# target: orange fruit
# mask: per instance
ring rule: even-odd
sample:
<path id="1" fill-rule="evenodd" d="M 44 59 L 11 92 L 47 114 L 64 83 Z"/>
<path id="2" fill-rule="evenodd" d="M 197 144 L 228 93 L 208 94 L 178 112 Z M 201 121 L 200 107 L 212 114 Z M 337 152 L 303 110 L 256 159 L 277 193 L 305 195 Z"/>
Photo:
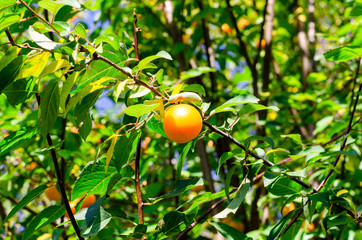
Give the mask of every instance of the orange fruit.
<path id="1" fill-rule="evenodd" d="M 52 186 L 50 187 L 45 190 L 45 193 L 47 197 L 50 201 L 51 200 L 57 201 L 62 199 L 61 195 L 56 187 L 57 186 L 52 184 L 54 184 L 55 183 L 50 183 L 46 185 L 49 185 L 47 186 L 54 185 Z"/>
<path id="2" fill-rule="evenodd" d="M 315 226 L 313 222 L 309 224 L 308 225 L 306 231 L 308 233 L 313 232 L 315 230 Z M 303 223 L 301 227 L 304 228 L 305 224 L 305 221 L 303 221 Z"/>
<path id="3" fill-rule="evenodd" d="M 238 27 L 242 29 L 246 27 L 250 24 L 249 20 L 245 18 L 241 18 L 238 22 Z"/>
<path id="4" fill-rule="evenodd" d="M 81 206 L 81 209 L 90 207 L 96 200 L 96 197 L 94 195 L 90 195 L 86 197 Z M 78 203 L 82 200 L 84 196 L 81 197 L 69 202 L 73 215 L 76 214 L 76 210 L 75 208 Z M 69 216 L 67 212 L 65 213 L 65 217 L 69 218 Z"/>
<path id="5" fill-rule="evenodd" d="M 262 39 L 260 43 L 261 44 L 261 48 L 264 48 L 266 44 L 266 43 L 265 39 Z M 259 41 L 258 39 L 256 46 L 257 47 L 259 47 Z"/>
<path id="6" fill-rule="evenodd" d="M 291 203 L 285 206 L 284 207 L 282 211 L 282 216 L 285 216 L 290 212 L 294 210 L 295 210 L 295 206 L 293 202 L 291 202 Z"/>
<path id="7" fill-rule="evenodd" d="M 232 30 L 228 24 L 227 23 L 223 23 L 225 24 L 222 24 L 221 28 L 224 33 L 226 33 L 230 34 L 232 31 Z"/>
<path id="8" fill-rule="evenodd" d="M 90 207 L 96 200 L 96 197 L 94 195 L 90 195 L 86 197 L 81 206 L 81 209 Z"/>
<path id="9" fill-rule="evenodd" d="M 76 214 L 76 210 L 75 207 L 77 203 L 75 202 L 71 202 L 73 201 L 69 202 L 71 209 L 71 210 L 74 216 Z M 69 219 L 69 216 L 67 211 L 66 210 L 65 217 Z"/>
<path id="10" fill-rule="evenodd" d="M 185 143 L 190 141 L 197 137 L 201 131 L 202 127 L 202 118 L 200 114 L 195 107 L 185 104 L 179 104 L 177 105 L 173 105 L 166 109 L 165 117 L 163 123 L 163 128 L 167 137 L 171 140 L 178 143 Z"/>

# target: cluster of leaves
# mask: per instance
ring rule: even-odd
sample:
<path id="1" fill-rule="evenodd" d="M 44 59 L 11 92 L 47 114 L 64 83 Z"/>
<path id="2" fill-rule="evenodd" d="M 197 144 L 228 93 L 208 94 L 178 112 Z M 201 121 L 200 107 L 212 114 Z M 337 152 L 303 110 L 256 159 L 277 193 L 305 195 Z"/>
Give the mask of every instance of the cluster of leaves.
<path id="1" fill-rule="evenodd" d="M 323 7 L 331 1 L 317 1 L 315 13 L 292 0 L 273 4 L 274 17 L 273 44 L 262 49 L 261 43 L 265 18 L 265 1 L 249 1 L 231 6 L 229 1 L 146 1 L 142 3 L 125 3 L 114 0 L 88 1 L 68 0 L 0 0 L 0 125 L 0 181 L 0 231 L 8 240 L 16 235 L 25 239 L 76 238 L 76 234 L 97 239 L 139 239 L 147 235 L 149 239 L 180 239 L 192 230 L 187 239 L 209 239 L 218 232 L 227 239 L 278 238 L 288 239 L 335 236 L 362 236 L 358 229 L 361 210 L 361 140 L 358 128 L 346 130 L 348 126 L 359 126 L 361 104 L 357 104 L 362 36 L 360 22 L 362 13 L 360 5 L 335 1 L 336 8 L 327 10 Z M 204 127 L 198 138 L 184 145 L 176 144 L 168 140 L 162 128 L 162 118 L 165 107 L 178 101 L 190 102 L 201 110 L 204 120 Z M 63 218 L 68 200 L 50 202 L 43 194 L 49 182 L 58 182 L 72 200 L 95 193 L 98 199 L 91 207 L 80 210 L 81 202 L 77 205 L 76 225 Z M 310 45 L 312 70 L 306 76 L 302 72 L 301 53 L 295 46 L 305 25 L 314 19 L 323 19 L 317 29 L 323 36 Z M 271 81 L 265 84 L 265 64 L 274 67 Z M 293 201 L 298 206 L 283 217 L 280 211 Z M 250 24 L 241 28 L 235 21 L 246 17 Z M 235 27 L 227 33 L 221 29 L 222 23 Z M 137 192 L 136 187 L 138 175 L 142 192 Z M 308 224 L 318 226 L 311 232 L 307 230 Z M 142 31 L 137 42 L 137 30 L 136 22 Z M 136 7 L 138 22 L 131 18 Z M 239 60 L 253 57 L 254 63 Z M 346 45 L 333 47 L 342 40 Z M 263 62 L 270 51 L 272 58 Z M 140 51 L 140 56 L 134 55 L 135 48 Z M 344 16 L 337 9 L 345 9 Z M 338 62 L 330 65 L 326 60 Z M 320 190 L 315 187 L 324 182 Z"/>

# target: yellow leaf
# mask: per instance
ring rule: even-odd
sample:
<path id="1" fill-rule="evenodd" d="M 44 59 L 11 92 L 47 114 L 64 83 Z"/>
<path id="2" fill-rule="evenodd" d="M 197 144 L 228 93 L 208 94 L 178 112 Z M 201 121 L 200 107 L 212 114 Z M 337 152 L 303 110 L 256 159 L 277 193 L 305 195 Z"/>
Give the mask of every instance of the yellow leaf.
<path id="1" fill-rule="evenodd" d="M 348 193 L 348 190 L 344 189 L 343 189 L 339 191 L 338 191 L 336 195 L 338 196 L 336 197 L 338 197 L 343 194 L 346 193 Z"/>
<path id="2" fill-rule="evenodd" d="M 25 78 L 30 76 L 39 77 L 40 73 L 41 75 L 48 62 L 49 57 L 49 53 L 47 52 L 45 52 L 41 54 L 38 54 L 32 57 L 27 59 L 24 63 L 23 70 L 20 75 L 19 78 Z"/>
<path id="3" fill-rule="evenodd" d="M 171 95 L 174 95 L 180 93 L 181 89 L 183 85 L 184 84 L 180 84 L 176 85 Z"/>
<path id="4" fill-rule="evenodd" d="M 69 62 L 65 59 L 60 59 L 54 62 L 53 62 L 46 67 L 40 76 L 39 79 L 44 77 L 45 76 L 55 72 L 56 71 L 60 69 L 65 68 L 65 70 L 68 70 L 71 66 Z"/>

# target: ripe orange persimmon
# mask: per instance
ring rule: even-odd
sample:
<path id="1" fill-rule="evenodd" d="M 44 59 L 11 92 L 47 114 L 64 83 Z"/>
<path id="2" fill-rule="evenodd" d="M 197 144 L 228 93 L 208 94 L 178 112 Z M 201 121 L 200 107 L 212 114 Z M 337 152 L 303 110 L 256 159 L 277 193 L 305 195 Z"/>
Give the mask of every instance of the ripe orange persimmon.
<path id="1" fill-rule="evenodd" d="M 81 209 L 90 207 L 96 200 L 96 197 L 93 195 L 88 195 L 84 200 L 81 206 Z M 76 214 L 76 210 L 75 208 L 78 203 L 85 197 L 83 196 L 81 197 L 69 202 L 73 215 Z M 67 212 L 65 213 L 65 217 L 69 218 L 69 216 Z"/>
<path id="2" fill-rule="evenodd" d="M 261 48 L 264 48 L 266 44 L 266 43 L 265 39 L 262 39 L 260 43 Z M 259 45 L 259 41 L 257 41 L 256 46 L 258 49 Z"/>
<path id="3" fill-rule="evenodd" d="M 47 197 L 49 200 L 53 200 L 56 201 L 61 200 L 61 195 L 56 187 L 57 186 L 52 184 L 54 184 L 55 183 L 50 183 L 46 185 L 49 185 L 47 186 L 54 185 L 52 186 L 50 187 L 45 190 L 45 193 Z"/>
<path id="4" fill-rule="evenodd" d="M 179 104 L 177 105 L 173 105 L 166 109 L 165 117 L 163 123 L 163 128 L 167 137 L 171 140 L 178 143 L 185 143 L 190 141 L 197 137 L 200 132 L 202 128 L 202 118 L 200 114 L 196 109 L 196 108 L 186 104 Z"/>
<path id="5" fill-rule="evenodd" d="M 90 195 L 86 197 L 81 206 L 81 209 L 90 207 L 96 200 L 96 197 L 94 195 Z"/>
<path id="6" fill-rule="evenodd" d="M 225 23 L 223 24 L 222 24 L 221 28 L 224 33 L 226 33 L 230 34 L 232 31 L 231 27 L 226 23 Z"/>
<path id="7" fill-rule="evenodd" d="M 76 208 L 75 210 L 76 203 L 74 202 L 69 202 L 71 209 L 71 210 L 74 216 L 76 213 Z M 65 217 L 69 219 L 69 217 L 68 212 L 65 212 Z"/>
<path id="8" fill-rule="evenodd" d="M 282 211 L 282 216 L 285 216 L 290 212 L 294 210 L 295 210 L 295 206 L 293 202 L 291 202 L 291 203 L 285 206 L 284 207 Z"/>
<path id="9" fill-rule="evenodd" d="M 241 18 L 238 22 L 238 26 L 241 30 L 242 29 L 246 27 L 250 24 L 249 20 L 245 18 Z"/>

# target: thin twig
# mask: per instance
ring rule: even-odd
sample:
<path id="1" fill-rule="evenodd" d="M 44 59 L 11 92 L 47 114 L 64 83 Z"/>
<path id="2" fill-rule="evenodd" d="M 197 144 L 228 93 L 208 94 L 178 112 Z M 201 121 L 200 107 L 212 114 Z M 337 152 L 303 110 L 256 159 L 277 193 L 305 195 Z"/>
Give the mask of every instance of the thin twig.
<path id="1" fill-rule="evenodd" d="M 25 48 L 25 49 L 27 48 L 35 50 L 39 50 L 41 52 L 45 51 L 44 50 L 40 48 L 31 47 L 28 43 L 22 45 L 18 45 L 13 38 L 9 30 L 7 29 L 6 28 L 5 32 L 8 38 L 11 45 L 14 46 L 18 47 L 19 48 Z"/>
<path id="2" fill-rule="evenodd" d="M 227 7 L 232 23 L 237 35 L 237 39 L 239 43 L 240 50 L 245 59 L 247 64 L 251 71 L 253 80 L 253 84 L 252 82 L 254 94 L 257 97 L 259 97 L 258 82 L 258 76 L 257 71 L 252 62 L 247 51 L 247 47 L 245 43 L 242 39 L 243 34 L 241 32 L 237 25 L 237 21 L 235 15 L 234 15 L 232 7 L 230 3 L 230 0 L 226 0 Z"/>
<path id="3" fill-rule="evenodd" d="M 361 80 L 360 85 L 358 91 L 356 95 L 356 98 L 354 102 L 353 109 L 351 113 L 349 123 L 347 129 L 345 133 L 345 138 L 340 148 L 340 151 L 343 151 L 345 147 L 347 142 L 348 136 L 352 128 L 352 124 L 354 116 L 358 102 L 360 94 L 362 87 L 362 82 Z M 318 191 L 322 188 L 328 179 L 332 174 L 334 170 L 333 168 L 331 169 L 330 169 L 328 173 L 318 187 L 317 190 Z M 338 154 L 333 164 L 333 166 L 336 166 L 340 158 L 341 154 Z M 360 65 L 361 59 L 359 59 L 358 62 L 358 66 Z M 356 79 L 358 76 L 358 70 L 356 73 Z"/>
<path id="4" fill-rule="evenodd" d="M 352 128 L 352 125 L 353 119 L 358 102 L 360 93 L 362 88 L 362 80 L 360 83 L 359 89 L 357 93 L 356 98 L 353 105 L 353 109 L 351 113 L 349 123 L 347 127 L 347 129 L 344 134 L 345 138 L 342 144 L 341 143 L 340 151 L 343 151 L 345 147 L 347 142 L 348 136 Z M 325 184 L 334 171 L 334 168 L 331 168 L 325 177 L 322 181 L 317 188 L 317 192 L 319 192 L 325 185 Z M 282 234 L 286 233 L 291 226 L 295 223 L 303 211 L 303 208 L 301 208 L 298 213 L 293 219 L 287 226 L 283 232 Z M 336 204 L 337 207 L 344 208 L 347 212 L 350 215 L 355 219 L 361 222 L 361 216 L 357 215 L 344 207 L 343 205 Z M 333 164 L 334 167 L 338 164 L 341 154 L 338 154 Z M 358 61 L 358 69 L 361 62 L 360 58 Z M 355 78 L 357 79 L 358 77 L 358 72 L 357 70 Z M 308 199 L 305 204 L 307 204 L 310 200 L 311 199 Z"/>
<path id="5" fill-rule="evenodd" d="M 143 208 L 142 195 L 140 185 L 140 175 L 139 170 L 141 151 L 141 137 L 138 143 L 136 152 L 135 167 L 135 180 L 137 199 L 138 208 L 139 224 L 144 224 Z"/>
<path id="6" fill-rule="evenodd" d="M 227 199 L 227 197 L 226 197 L 212 205 L 206 212 L 197 219 L 190 225 L 184 230 L 180 233 L 176 239 L 177 240 L 181 240 L 186 238 L 187 233 L 191 231 L 192 229 L 193 228 L 205 218 L 206 218 L 208 214 L 209 214 L 220 205 L 226 201 Z"/>
<path id="7" fill-rule="evenodd" d="M 134 8 L 133 15 L 133 21 L 134 37 L 134 43 L 132 44 L 135 50 L 135 56 L 138 61 L 139 59 L 139 52 L 138 39 L 138 35 L 140 31 L 141 31 L 139 27 L 137 27 L 137 17 L 136 8 Z"/>
<path id="8" fill-rule="evenodd" d="M 327 142 L 321 145 L 323 147 L 324 147 L 331 143 L 336 141 L 342 137 L 345 136 L 345 132 L 333 138 Z M 362 116 L 358 118 L 352 125 L 353 128 L 357 123 L 359 123 L 362 118 Z"/>
<path id="9" fill-rule="evenodd" d="M 10 196 L 6 196 L 1 193 L 1 196 L 9 200 L 16 205 L 17 204 L 19 203 L 18 200 L 17 200 L 14 198 Z M 26 206 L 22 208 L 24 208 L 24 209 L 33 215 L 36 216 L 39 214 L 30 208 Z M 51 225 L 56 226 L 57 226 L 57 224 L 53 222 L 52 221 Z"/>
<path id="10" fill-rule="evenodd" d="M 48 21 L 41 16 L 30 7 L 25 1 L 21 0 L 19 0 L 21 4 L 23 4 L 28 10 L 32 12 L 32 14 L 36 16 L 39 19 L 45 23 L 49 26 L 60 36 L 60 32 Z"/>
<path id="11" fill-rule="evenodd" d="M 260 31 L 259 35 L 260 35 L 259 39 L 259 43 L 257 49 L 257 55 L 255 57 L 253 65 L 256 69 L 256 66 L 258 62 L 260 55 L 262 46 L 261 48 L 261 44 L 262 40 L 264 37 L 264 27 L 266 20 L 266 18 L 268 3 L 270 1 L 266 0 L 265 3 L 265 5 L 263 13 L 263 20 L 260 27 Z"/>
<path id="12" fill-rule="evenodd" d="M 81 235 L 80 230 L 76 221 L 75 220 L 73 213 L 70 206 L 69 201 L 67 197 L 64 184 L 62 179 L 63 179 L 59 165 L 57 158 L 56 153 L 54 149 L 50 149 L 51 154 L 54 167 L 56 172 L 57 182 L 58 183 L 64 204 L 65 204 L 66 210 L 70 219 L 74 229 L 77 235 L 80 240 L 84 240 L 84 239 Z M 46 135 L 46 139 L 49 146 L 53 146 L 53 143 L 49 133 Z M 40 106 L 40 101 L 41 103 L 40 95 L 36 93 L 36 97 L 38 104 L 39 108 Z"/>

